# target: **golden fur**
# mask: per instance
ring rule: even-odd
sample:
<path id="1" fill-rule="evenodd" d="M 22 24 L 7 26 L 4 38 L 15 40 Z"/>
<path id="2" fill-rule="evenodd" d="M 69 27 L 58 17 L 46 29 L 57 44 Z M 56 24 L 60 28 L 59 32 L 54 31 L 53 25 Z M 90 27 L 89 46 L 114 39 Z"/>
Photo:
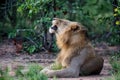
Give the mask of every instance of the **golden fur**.
<path id="1" fill-rule="evenodd" d="M 88 39 L 86 38 L 86 34 L 85 36 L 86 31 L 85 27 L 80 24 L 76 22 L 73 22 L 61 19 L 56 19 L 56 22 L 53 23 L 53 26 L 56 25 L 59 27 L 64 26 L 65 23 L 65 27 L 67 24 L 67 28 L 63 27 L 66 29 L 61 33 L 57 32 L 56 36 L 57 42 L 56 42 L 58 47 L 61 49 L 61 50 L 57 58 L 57 63 L 58 61 L 61 65 L 62 64 L 63 67 L 65 67 L 69 66 L 70 61 L 72 58 L 73 57 L 77 55 L 78 55 L 78 54 L 82 49 L 82 48 L 86 47 L 86 46 L 88 43 Z M 61 25 L 62 24 L 64 25 Z M 94 54 L 93 55 L 94 57 Z"/>
<path id="2" fill-rule="evenodd" d="M 62 70 L 52 70 L 49 68 L 45 68 L 42 72 L 47 74 L 50 77 L 56 76 L 59 77 L 78 77 L 78 76 L 83 74 L 86 75 L 95 74 L 99 74 L 103 66 L 103 59 L 95 54 L 94 48 L 92 46 L 90 42 L 87 37 L 87 31 L 84 26 L 77 22 L 74 22 L 67 20 L 56 18 L 52 21 L 52 26 L 49 31 L 51 33 L 55 33 L 56 37 L 56 42 L 59 48 L 60 48 L 60 52 L 57 57 L 56 62 L 56 64 L 61 64 L 63 68 Z"/>

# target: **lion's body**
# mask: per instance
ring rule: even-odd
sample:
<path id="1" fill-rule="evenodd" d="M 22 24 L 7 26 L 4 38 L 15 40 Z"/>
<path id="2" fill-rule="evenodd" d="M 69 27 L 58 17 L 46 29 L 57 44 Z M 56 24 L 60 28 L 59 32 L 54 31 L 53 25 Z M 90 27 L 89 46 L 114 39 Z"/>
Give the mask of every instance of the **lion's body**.
<path id="1" fill-rule="evenodd" d="M 90 47 L 88 48 L 89 50 L 90 51 L 91 51 L 89 55 L 88 53 L 89 57 L 95 57 L 95 54 L 93 49 L 91 45 L 88 40 L 87 41 L 85 37 L 83 33 L 82 35 L 80 32 L 76 34 L 71 37 L 70 38 L 70 33 L 72 32 L 65 32 L 65 33 L 61 35 L 57 35 L 56 33 L 57 44 L 61 50 L 59 54 L 58 53 L 57 62 L 60 62 L 58 63 L 62 64 L 63 67 L 65 67 L 69 66 L 70 62 L 72 58 L 78 55 L 80 55 L 81 50 L 87 47 Z"/>
<path id="2" fill-rule="evenodd" d="M 54 32 L 56 35 L 56 42 L 59 48 L 60 48 L 60 52 L 57 57 L 56 62 L 56 64 L 61 64 L 63 68 L 64 69 L 58 70 L 52 70 L 49 68 L 45 68 L 42 72 L 46 73 L 49 77 L 57 76 L 58 77 L 78 77 L 80 75 L 86 75 L 95 74 L 99 74 L 103 66 L 103 59 L 95 54 L 94 48 L 92 46 L 90 42 L 86 36 L 86 31 L 82 25 L 76 22 L 68 21 L 69 20 L 59 19 L 58 18 L 53 21 L 53 26 L 57 27 L 56 30 L 57 28 L 56 32 L 51 30 L 49 31 L 52 33 Z"/>

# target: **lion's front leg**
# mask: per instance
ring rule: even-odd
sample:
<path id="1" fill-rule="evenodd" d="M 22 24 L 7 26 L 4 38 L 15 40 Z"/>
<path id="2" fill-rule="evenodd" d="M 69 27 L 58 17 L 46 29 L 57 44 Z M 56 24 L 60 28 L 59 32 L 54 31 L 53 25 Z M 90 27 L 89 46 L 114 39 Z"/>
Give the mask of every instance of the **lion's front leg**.
<path id="1" fill-rule="evenodd" d="M 63 63 L 62 62 L 63 55 L 62 57 L 63 54 L 60 52 L 57 57 L 55 61 L 55 63 L 59 64 Z"/>
<path id="2" fill-rule="evenodd" d="M 53 76 L 60 77 L 78 77 L 79 75 L 79 70 L 69 67 L 70 68 L 66 68 L 61 70 L 49 70 L 49 71 L 45 73 L 48 77 L 55 77 Z"/>
<path id="3" fill-rule="evenodd" d="M 83 50 L 81 53 L 81 55 L 75 56 L 71 61 L 69 66 L 63 69 L 59 70 L 51 70 L 49 69 L 44 73 L 48 75 L 48 77 L 55 77 L 53 76 L 60 77 L 78 77 L 80 72 L 80 68 L 81 66 L 84 62 L 86 58 L 87 52 L 86 54 L 86 50 Z"/>
<path id="4" fill-rule="evenodd" d="M 69 66 L 70 62 L 70 57 L 67 57 L 63 59 L 62 64 L 63 68 L 65 68 Z"/>
<path id="5" fill-rule="evenodd" d="M 68 55 L 63 58 L 62 62 L 62 66 L 65 68 L 69 66 L 71 61 L 71 59 L 76 55 L 71 55 L 73 54 L 69 55 Z"/>

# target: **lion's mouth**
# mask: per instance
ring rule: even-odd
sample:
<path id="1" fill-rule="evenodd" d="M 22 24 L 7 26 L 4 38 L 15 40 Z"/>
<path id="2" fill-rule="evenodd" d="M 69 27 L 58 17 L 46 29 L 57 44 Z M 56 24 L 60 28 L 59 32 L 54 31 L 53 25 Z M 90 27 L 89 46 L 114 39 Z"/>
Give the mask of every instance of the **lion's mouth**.
<path id="1" fill-rule="evenodd" d="M 56 25 L 54 26 L 52 26 L 49 30 L 50 33 L 55 33 L 57 30 L 58 29 Z"/>
<path id="2" fill-rule="evenodd" d="M 56 25 L 50 28 L 54 30 L 56 31 L 57 30 L 57 26 Z"/>

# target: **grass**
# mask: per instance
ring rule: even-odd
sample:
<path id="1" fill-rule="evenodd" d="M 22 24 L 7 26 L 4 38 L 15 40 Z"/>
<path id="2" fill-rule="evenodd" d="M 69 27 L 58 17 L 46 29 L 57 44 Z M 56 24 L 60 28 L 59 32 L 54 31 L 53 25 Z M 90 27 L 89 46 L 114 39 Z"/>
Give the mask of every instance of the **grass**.
<path id="1" fill-rule="evenodd" d="M 28 69 L 28 71 L 22 71 L 23 69 L 24 68 L 20 66 L 16 71 L 15 69 L 15 76 L 13 76 L 9 75 L 9 68 L 7 68 L 4 70 L 3 71 L 0 67 L 0 80 L 48 80 L 48 77 L 45 75 L 40 73 L 40 71 L 44 68 L 39 65 L 40 64 L 32 63 L 34 64 L 29 64 Z M 104 79 L 107 80 L 120 80 L 120 51 L 119 53 L 115 53 L 117 54 L 111 56 L 110 62 L 112 66 L 113 70 L 111 71 L 112 75 L 110 78 Z M 52 69 L 54 70 L 58 70 L 62 68 L 61 65 L 59 65 L 53 64 Z M 55 76 L 53 79 L 53 80 L 57 80 Z M 13 72 L 12 74 L 14 74 Z"/>
<path id="2" fill-rule="evenodd" d="M 53 69 L 51 70 L 58 70 L 62 69 L 62 65 L 60 64 L 53 63 L 51 68 Z"/>
<path id="3" fill-rule="evenodd" d="M 120 52 L 117 53 L 111 56 L 110 62 L 113 69 L 112 72 L 112 77 L 105 79 L 106 80 L 120 80 Z"/>
<path id="4" fill-rule="evenodd" d="M 9 68 L 7 68 L 4 70 L 0 69 L 0 80 L 48 80 L 48 77 L 45 75 L 40 73 L 41 70 L 43 69 L 40 65 L 36 64 L 30 64 L 28 67 L 28 71 L 24 72 L 26 71 L 21 71 L 24 69 L 22 68 L 21 67 L 14 71 L 13 74 L 12 71 L 10 75 L 9 73 Z M 13 77 L 12 73 L 13 75 L 15 72 L 15 74 Z"/>

